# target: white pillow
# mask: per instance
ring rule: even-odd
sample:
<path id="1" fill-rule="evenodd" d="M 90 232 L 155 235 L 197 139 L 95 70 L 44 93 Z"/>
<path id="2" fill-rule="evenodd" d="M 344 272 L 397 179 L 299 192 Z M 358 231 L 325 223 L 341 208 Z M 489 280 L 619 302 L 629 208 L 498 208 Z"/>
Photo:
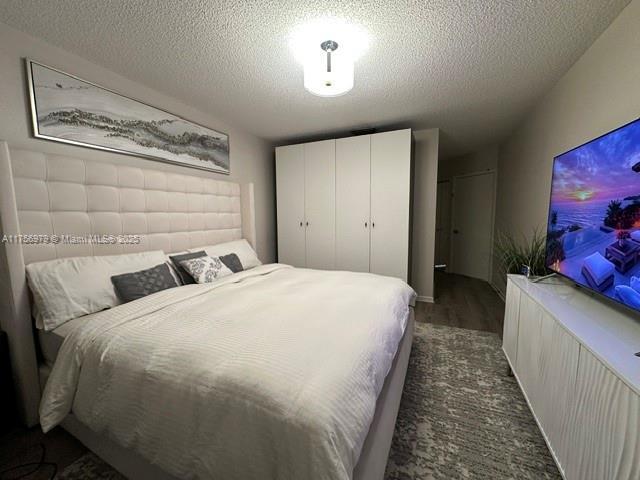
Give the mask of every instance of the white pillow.
<path id="1" fill-rule="evenodd" d="M 108 256 L 77 257 L 58 259 L 49 261 L 32 263 L 26 267 L 28 282 L 34 298 L 34 311 L 37 329 L 51 330 L 71 319 L 112 307 L 121 303 L 118 299 L 111 281 L 111 276 L 150 268 L 165 262 L 165 256 L 162 250 L 129 254 Z"/>
<path id="2" fill-rule="evenodd" d="M 204 256 L 185 260 L 179 262 L 198 284 L 211 283 L 218 279 L 234 274 L 218 257 Z"/>
<path id="3" fill-rule="evenodd" d="M 262 264 L 258 258 L 256 253 L 250 245 L 245 239 L 238 240 L 214 245 L 189 249 L 189 252 L 195 252 L 203 250 L 211 257 L 218 257 L 233 253 L 237 255 L 242 264 L 244 271 Z"/>
<path id="4" fill-rule="evenodd" d="M 621 299 L 624 304 L 628 306 L 637 310 L 640 310 L 640 295 L 637 291 L 632 288 L 625 285 L 619 285 L 615 287 L 616 295 Z"/>
<path id="5" fill-rule="evenodd" d="M 614 275 L 615 271 L 615 265 L 604 257 L 598 252 L 596 252 L 584 259 L 583 265 L 589 272 L 597 285 L 602 285 L 609 277 Z"/>

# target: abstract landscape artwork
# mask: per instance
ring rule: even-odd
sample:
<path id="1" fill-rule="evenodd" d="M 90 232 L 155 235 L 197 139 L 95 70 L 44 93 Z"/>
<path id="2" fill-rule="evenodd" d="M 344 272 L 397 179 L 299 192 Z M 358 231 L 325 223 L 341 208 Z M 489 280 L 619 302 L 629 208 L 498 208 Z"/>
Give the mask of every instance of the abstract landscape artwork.
<path id="1" fill-rule="evenodd" d="M 230 170 L 229 145 L 228 135 L 199 125 L 162 110 L 145 104 L 47 66 L 28 60 L 27 65 L 34 131 L 36 137 L 89 147 L 151 158 L 174 163 L 228 174 Z"/>
<path id="2" fill-rule="evenodd" d="M 640 310 L 640 119 L 557 157 L 554 163 L 551 198 L 547 231 L 547 264 L 551 269 L 568 277 L 573 280 L 632 308 Z"/>

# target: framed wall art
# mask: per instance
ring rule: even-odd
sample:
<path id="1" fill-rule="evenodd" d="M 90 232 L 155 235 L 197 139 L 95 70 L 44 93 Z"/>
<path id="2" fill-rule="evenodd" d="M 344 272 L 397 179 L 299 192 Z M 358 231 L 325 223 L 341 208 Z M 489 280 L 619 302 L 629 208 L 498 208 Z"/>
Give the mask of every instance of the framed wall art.
<path id="1" fill-rule="evenodd" d="M 26 59 L 34 133 L 35 137 L 114 152 L 139 156 L 222 173 L 230 174 L 229 138 L 227 134 L 196 124 L 178 116 L 117 93 L 51 67 Z"/>

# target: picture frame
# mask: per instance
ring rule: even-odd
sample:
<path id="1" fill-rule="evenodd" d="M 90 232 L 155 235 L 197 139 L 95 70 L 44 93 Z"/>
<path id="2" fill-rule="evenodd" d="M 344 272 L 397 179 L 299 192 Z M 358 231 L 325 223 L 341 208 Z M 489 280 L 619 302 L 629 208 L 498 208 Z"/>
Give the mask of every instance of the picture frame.
<path id="1" fill-rule="evenodd" d="M 224 174 L 230 174 L 230 158 L 229 137 L 226 133 L 217 131 L 78 77 L 30 59 L 25 58 L 34 137 L 43 139 L 96 149 L 141 157 Z"/>

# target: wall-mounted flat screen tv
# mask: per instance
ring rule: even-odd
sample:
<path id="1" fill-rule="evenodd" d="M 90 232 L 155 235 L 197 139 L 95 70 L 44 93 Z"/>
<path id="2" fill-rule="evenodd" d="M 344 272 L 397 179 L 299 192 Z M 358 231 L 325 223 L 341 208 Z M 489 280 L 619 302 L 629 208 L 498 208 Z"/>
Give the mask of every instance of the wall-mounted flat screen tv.
<path id="1" fill-rule="evenodd" d="M 639 119 L 554 158 L 552 185 L 547 231 L 546 262 L 550 269 L 572 280 L 631 308 L 640 311 L 640 119 Z"/>

